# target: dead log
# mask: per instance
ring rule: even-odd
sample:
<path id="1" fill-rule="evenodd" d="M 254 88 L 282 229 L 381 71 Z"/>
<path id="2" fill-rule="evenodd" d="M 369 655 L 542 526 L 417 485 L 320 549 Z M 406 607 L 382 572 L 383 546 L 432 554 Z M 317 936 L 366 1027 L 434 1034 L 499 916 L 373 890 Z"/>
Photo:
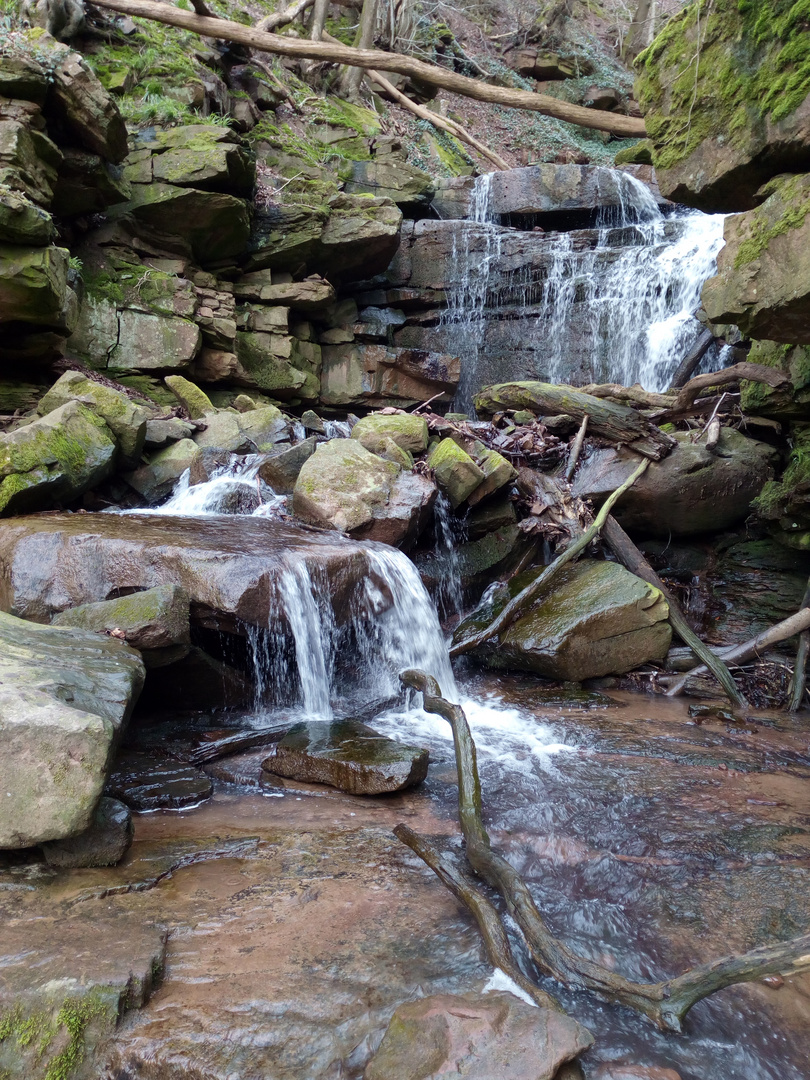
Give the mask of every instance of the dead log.
<path id="1" fill-rule="evenodd" d="M 273 13 L 263 18 L 256 24 L 255 29 L 258 31 L 268 32 L 296 21 L 305 10 L 313 4 L 314 0 L 296 0 L 298 1 L 285 10 Z"/>
<path id="2" fill-rule="evenodd" d="M 798 711 L 803 703 L 806 681 L 806 667 L 808 652 L 810 648 L 810 631 L 806 630 L 800 634 L 793 674 L 790 684 L 788 710 L 792 712 Z M 810 608 L 810 579 L 802 602 L 802 609 Z"/>
<path id="3" fill-rule="evenodd" d="M 410 670 L 399 673 L 403 685 L 422 692 L 424 710 L 440 715 L 450 723 L 453 732 L 458 778 L 459 819 L 465 842 L 467 858 L 475 872 L 500 893 L 517 924 L 538 967 L 565 985 L 594 991 L 602 997 L 637 1010 L 663 1030 L 680 1032 L 685 1015 L 699 1000 L 734 983 L 757 980 L 768 974 L 787 976 L 810 970 L 810 933 L 786 942 L 703 964 L 678 977 L 653 984 L 636 983 L 573 951 L 550 933 L 522 877 L 509 862 L 492 849 L 482 818 L 482 800 L 475 745 L 463 709 L 443 698 L 437 680 L 421 671 Z"/>
<path id="4" fill-rule="evenodd" d="M 674 402 L 674 395 L 647 391 L 638 384 L 628 387 L 613 383 L 605 384 L 589 384 L 580 388 L 581 392 L 589 394 L 599 398 L 607 398 L 623 404 L 637 405 L 642 408 L 659 409 L 671 407 Z"/>
<path id="5" fill-rule="evenodd" d="M 461 75 L 403 54 L 393 53 L 281 36 L 257 30 L 229 20 L 203 17 L 154 0 L 95 0 L 95 6 L 172 25 L 210 38 L 231 41 L 257 50 L 300 59 L 309 59 L 400 73 L 460 95 L 509 107 L 536 112 L 587 128 L 606 131 L 623 138 L 643 138 L 646 133 L 644 120 L 570 104 L 549 96 L 523 90 L 497 86 Z"/>
<path id="6" fill-rule="evenodd" d="M 735 706 L 742 709 L 747 708 L 748 703 L 739 690 L 725 663 L 707 646 L 700 639 L 690 627 L 676 599 L 620 525 L 611 515 L 607 518 L 603 530 L 604 539 L 619 561 L 631 572 L 662 592 L 669 606 L 669 620 L 674 630 L 715 676 Z"/>
<path id="7" fill-rule="evenodd" d="M 503 383 L 487 388 L 475 397 L 475 410 L 491 415 L 504 410 L 528 409 L 549 416 L 566 414 L 581 422 L 586 414 L 589 418 L 589 427 L 592 433 L 615 443 L 627 444 L 640 454 L 653 460 L 659 460 L 668 454 L 676 444 L 674 439 L 632 408 L 584 392 L 573 387 L 532 381 Z"/>
<path id="8" fill-rule="evenodd" d="M 574 441 L 566 470 L 565 479 L 569 482 L 571 481 L 575 472 L 578 463 L 589 421 L 589 415 L 586 413 L 582 420 L 581 424 Z"/>
<path id="9" fill-rule="evenodd" d="M 676 370 L 670 383 L 669 390 L 677 390 L 683 387 L 691 377 L 715 339 L 715 335 L 707 329 L 702 331 L 697 340 L 686 354 Z"/>
<path id="10" fill-rule="evenodd" d="M 764 650 L 771 646 L 810 629 L 810 608 L 804 607 L 794 615 L 778 623 L 746 642 L 724 651 L 722 658 L 725 664 L 742 664 L 758 655 Z M 706 673 L 707 667 L 702 665 L 691 669 L 666 690 L 669 697 L 678 696 L 683 690 L 688 679 Z"/>
<path id="11" fill-rule="evenodd" d="M 721 386 L 744 380 L 762 383 L 775 388 L 791 383 L 789 376 L 780 370 L 763 365 L 747 362 L 741 362 L 719 371 L 697 376 L 685 384 L 680 390 L 672 406 L 655 415 L 651 419 L 658 421 L 669 421 L 692 407 L 701 390 L 711 387 Z"/>
<path id="12" fill-rule="evenodd" d="M 415 833 L 405 824 L 400 824 L 394 828 L 394 835 L 424 861 L 453 895 L 467 907 L 476 919 L 491 964 L 505 973 L 540 1006 L 562 1012 L 562 1008 L 556 1000 L 523 975 L 514 960 L 508 937 L 503 927 L 497 910 L 474 880 L 426 839 Z"/>
<path id="13" fill-rule="evenodd" d="M 484 643 L 502 634 L 514 622 L 526 613 L 563 567 L 588 546 L 599 534 L 613 507 L 618 500 L 646 470 L 650 461 L 645 458 L 627 479 L 608 497 L 591 525 L 528 586 L 509 602 L 487 628 L 463 641 L 454 644 L 450 650 L 451 657 L 467 653 Z"/>

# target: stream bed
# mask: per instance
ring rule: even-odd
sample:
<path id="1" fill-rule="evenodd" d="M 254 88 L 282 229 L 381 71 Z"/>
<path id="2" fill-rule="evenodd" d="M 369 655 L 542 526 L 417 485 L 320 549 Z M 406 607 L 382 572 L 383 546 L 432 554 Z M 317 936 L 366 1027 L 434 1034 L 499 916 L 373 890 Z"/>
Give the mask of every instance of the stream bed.
<path id="1" fill-rule="evenodd" d="M 214 769 L 214 797 L 193 809 L 136 815 L 134 844 L 120 866 L 57 872 L 23 865 L 0 871 L 0 916 L 6 929 L 1 974 L 10 983 L 32 971 L 113 978 L 140 971 L 168 930 L 164 978 L 145 1007 L 128 1012 L 102 1055 L 98 1075 L 105 1080 L 347 1080 L 360 1077 L 398 1003 L 432 993 L 481 989 L 492 975 L 472 919 L 390 831 L 400 821 L 457 849 L 454 760 L 449 730 L 441 719 L 405 707 L 373 720 L 377 729 L 430 747 L 432 765 L 422 787 L 388 797 L 351 797 L 327 788 L 274 779 L 258 787 L 261 748 L 242 754 L 230 770 Z M 469 674 L 459 683 L 479 752 L 486 820 L 492 839 L 526 877 L 553 929 L 567 941 L 630 976 L 655 979 L 728 952 L 801 933 L 810 921 L 810 764 L 807 733 L 789 717 L 763 715 L 748 727 L 689 717 L 688 703 L 614 691 L 606 695 L 546 688 L 531 678 Z M 662 1035 L 633 1013 L 547 983 L 570 1013 L 592 1030 L 597 1040 L 582 1062 L 586 1077 L 596 1080 L 610 1062 L 669 1069 L 685 1080 L 804 1080 L 810 1073 L 810 976 L 774 989 L 760 983 L 730 988 L 693 1008 L 682 1036 Z M 143 717 L 130 728 L 129 744 L 166 736 L 166 717 Z M 266 726 L 273 717 L 246 715 L 226 722 Z M 187 720 L 176 716 L 167 729 L 181 736 Z"/>

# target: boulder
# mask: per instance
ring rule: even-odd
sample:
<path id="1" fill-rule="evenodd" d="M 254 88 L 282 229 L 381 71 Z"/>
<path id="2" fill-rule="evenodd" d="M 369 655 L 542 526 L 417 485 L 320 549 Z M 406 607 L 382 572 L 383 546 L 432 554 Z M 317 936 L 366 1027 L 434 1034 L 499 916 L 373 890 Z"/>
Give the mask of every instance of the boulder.
<path id="1" fill-rule="evenodd" d="M 204 418 L 205 427 L 196 432 L 194 439 L 198 447 L 223 450 L 241 454 L 271 452 L 276 444 L 289 437 L 289 425 L 276 406 L 268 405 L 244 413 L 228 410 L 220 410 L 206 414 Z"/>
<path id="2" fill-rule="evenodd" d="M 119 863 L 132 843 L 134 832 L 130 811 L 124 804 L 114 799 L 103 797 L 99 800 L 89 827 L 81 833 L 67 839 L 50 841 L 41 846 L 47 864 L 58 869 L 110 866 Z"/>
<path id="3" fill-rule="evenodd" d="M 348 344 L 323 346 L 320 396 L 324 404 L 337 407 L 355 405 L 370 407 L 394 406 L 409 407 L 440 395 L 440 400 L 450 403 L 460 379 L 460 360 L 458 356 L 408 348 L 391 348 L 378 344 Z"/>
<path id="4" fill-rule="evenodd" d="M 432 450 L 428 460 L 429 467 L 433 470 L 440 488 L 449 499 L 454 509 L 461 505 L 485 481 L 485 473 L 466 452 L 450 437 L 444 439 Z"/>
<path id="5" fill-rule="evenodd" d="M 52 514 L 8 519 L 0 530 L 0 602 L 19 616 L 49 622 L 58 611 L 106 599 L 114 595 L 172 584 L 182 588 L 191 600 L 191 623 L 244 634 L 244 624 L 281 630 L 285 627 L 285 605 L 278 593 L 278 578 L 285 569 L 301 563 L 317 575 L 325 596 L 329 595 L 340 626 L 350 617 L 350 602 L 360 582 L 375 574 L 364 547 L 330 532 L 316 531 L 258 517 L 207 517 L 179 518 L 154 514 Z"/>
<path id="6" fill-rule="evenodd" d="M 658 536 L 684 536 L 723 531 L 741 522 L 749 512 L 752 501 L 771 477 L 780 457 L 778 451 L 770 445 L 750 439 L 732 428 L 723 428 L 716 448 L 711 453 L 703 441 L 692 444 L 689 433 L 675 433 L 676 449 L 660 462 L 654 462 L 617 504 L 613 514 L 627 530 Z M 572 487 L 574 495 L 600 502 L 626 479 L 638 464 L 638 457 L 628 450 L 607 448 L 593 451 L 580 465 Z"/>
<path id="7" fill-rule="evenodd" d="M 785 345 L 770 341 L 754 341 L 747 358 L 750 362 L 772 367 L 782 371 L 789 377 L 790 383 L 777 387 L 771 387 L 766 384 L 742 381 L 740 406 L 745 415 L 764 416 L 780 420 L 788 419 L 793 420 L 810 418 L 810 347 L 799 345 Z"/>
<path id="8" fill-rule="evenodd" d="M 52 108 L 61 122 L 83 147 L 107 161 L 118 163 L 126 157 L 128 143 L 126 126 L 115 101 L 105 89 L 80 55 L 56 44 L 53 48 L 56 62 L 52 70 Z"/>
<path id="9" fill-rule="evenodd" d="M 255 181 L 255 166 L 236 133 L 226 126 L 218 124 L 194 124 L 162 130 L 150 129 L 137 138 L 133 164 L 138 168 L 132 172 L 140 183 L 156 181 L 205 190 L 217 190 L 232 194 L 249 195 Z M 147 159 L 148 172 L 145 176 L 140 156 L 143 150 L 151 151 Z"/>
<path id="10" fill-rule="evenodd" d="M 68 250 L 54 246 L 31 248 L 2 244 L 0 248 L 0 322 L 20 322 L 67 332 L 71 328 L 73 320 L 71 301 L 75 306 L 75 295 L 67 286 Z"/>
<path id="11" fill-rule="evenodd" d="M 56 613 L 51 625 L 76 627 L 96 633 L 109 633 L 117 629 L 127 643 L 140 651 L 163 648 L 178 644 L 190 643 L 189 616 L 189 598 L 177 585 L 162 585 L 115 599 L 82 605 Z"/>
<path id="12" fill-rule="evenodd" d="M 237 298 L 256 302 L 282 304 L 304 313 L 319 312 L 335 301 L 335 289 L 329 282 L 317 276 L 311 277 L 299 282 L 283 282 L 273 283 L 266 271 L 257 271 L 243 275 L 235 284 L 234 293 Z"/>
<path id="13" fill-rule="evenodd" d="M 12 244 L 36 247 L 46 245 L 50 242 L 53 232 L 53 222 L 50 214 L 35 203 L 25 193 L 3 186 L 0 190 L 0 245 Z"/>
<path id="14" fill-rule="evenodd" d="M 250 223 L 247 205 L 244 200 L 225 193 L 178 186 L 156 181 L 150 184 L 133 184 L 131 201 L 114 208 L 111 214 L 119 217 L 126 214 L 138 225 L 142 225 L 158 236 L 179 237 L 190 245 L 195 257 L 203 264 L 219 262 L 236 256 L 244 249 L 250 234 Z"/>
<path id="15" fill-rule="evenodd" d="M 48 137 L 17 120 L 0 120 L 0 183 L 23 193 L 34 202 L 46 208 L 50 205 L 59 167 L 62 160 L 62 154 Z"/>
<path id="16" fill-rule="evenodd" d="M 422 782 L 427 774 L 429 755 L 428 750 L 404 744 L 381 735 L 365 724 L 350 719 L 331 722 L 310 722 L 294 725 L 284 737 L 274 745 L 269 756 L 262 761 L 262 769 L 275 775 L 304 782 L 324 783 L 353 795 L 376 795 L 407 789 Z"/>
<path id="17" fill-rule="evenodd" d="M 176 398 L 192 420 L 202 419 L 206 414 L 216 412 L 215 408 L 209 397 L 194 383 L 177 374 L 165 378 L 164 383 Z"/>
<path id="18" fill-rule="evenodd" d="M 476 460 L 484 475 L 484 480 L 467 499 L 472 508 L 517 478 L 517 471 L 510 462 L 495 450 L 487 448 L 483 444 L 477 443 L 475 448 Z"/>
<path id="19" fill-rule="evenodd" d="M 78 401 L 69 401 L 46 416 L 14 431 L 0 435 L 0 515 L 52 507 L 56 503 L 68 503 L 107 477 L 113 471 L 117 449 L 116 443 L 106 423 Z"/>
<path id="20" fill-rule="evenodd" d="M 434 485 L 425 477 L 403 471 L 398 464 L 383 460 L 365 449 L 360 443 L 350 439 L 336 439 L 321 445 L 302 467 L 294 488 L 293 507 L 297 516 L 310 523 L 341 530 L 358 539 L 377 540 L 397 546 L 409 546 L 424 528 L 436 493 Z"/>
<path id="21" fill-rule="evenodd" d="M 531 540 L 517 527 L 514 510 L 509 503 L 510 517 L 503 509 L 490 521 L 485 521 L 486 532 L 454 547 L 451 552 L 438 546 L 431 551 L 418 551 L 413 559 L 424 583 L 434 596 L 441 594 L 447 583 L 457 577 L 464 592 L 477 598 L 492 581 L 513 571 L 531 544 Z"/>
<path id="22" fill-rule="evenodd" d="M 556 81 L 588 75 L 592 69 L 592 64 L 588 61 L 575 57 L 563 56 L 558 53 L 531 46 L 526 46 L 509 53 L 506 58 L 509 65 L 521 75 L 541 81 Z"/>
<path id="23" fill-rule="evenodd" d="M 760 194 L 768 196 L 757 209 L 727 217 L 724 226 L 725 244 L 718 255 L 717 274 L 705 283 L 701 297 L 711 323 L 737 325 L 744 335 L 793 344 L 810 344 L 810 189 L 810 174 L 779 177 L 765 186 Z M 810 118 L 808 124 L 808 146 L 810 150 Z"/>
<path id="24" fill-rule="evenodd" d="M 189 320 L 175 316 L 158 315 L 125 308 L 118 312 L 117 338 L 113 339 L 116 347 L 110 357 L 109 366 L 111 371 L 126 373 L 146 371 L 169 371 L 187 368 L 199 351 L 202 339 L 199 327 Z"/>
<path id="25" fill-rule="evenodd" d="M 53 214 L 69 217 L 103 212 L 108 207 L 128 200 L 131 195 L 130 185 L 122 178 L 120 168 L 109 164 L 96 154 L 66 146 L 62 151 L 63 160 L 55 186 L 52 207 Z"/>
<path id="26" fill-rule="evenodd" d="M 0 740 L 4 749 L 0 761 L 0 848 L 20 848 L 73 836 L 89 827 L 105 781 L 115 743 L 134 706 L 144 680 L 144 666 L 138 654 L 123 643 L 80 630 L 67 630 L 30 623 L 0 612 Z"/>
<path id="27" fill-rule="evenodd" d="M 366 445 L 369 441 L 373 442 L 385 437 L 391 438 L 401 449 L 416 455 L 423 453 L 427 449 L 429 434 L 427 422 L 423 417 L 410 414 L 398 414 L 388 415 L 377 413 L 365 417 L 359 420 L 352 430 L 351 437 L 360 441 L 366 448 L 374 452 L 372 446 Z"/>
<path id="28" fill-rule="evenodd" d="M 314 454 L 317 444 L 315 436 L 311 436 L 296 445 L 264 459 L 258 467 L 257 476 L 278 494 L 291 494 L 301 470 L 306 461 Z"/>
<path id="29" fill-rule="evenodd" d="M 548 678 L 577 682 L 610 674 L 623 674 L 649 661 L 662 660 L 671 641 L 667 604 L 662 593 L 617 564 L 584 559 L 563 568 L 546 591 L 536 601 L 529 613 L 515 621 L 500 637 L 497 645 L 487 642 L 473 652 L 491 667 L 531 671 Z M 454 641 L 461 641 L 490 623 L 510 600 L 544 571 L 538 569 L 522 573 L 488 597 L 456 630 Z"/>
<path id="30" fill-rule="evenodd" d="M 190 439 L 184 438 L 153 455 L 148 463 L 125 475 L 124 479 L 151 505 L 158 504 L 170 495 L 179 478 L 191 465 L 195 458 L 200 452 L 198 445 Z"/>
<path id="31" fill-rule="evenodd" d="M 367 194 L 380 198 L 387 199 L 401 207 L 405 207 L 409 210 L 428 207 L 433 199 L 433 181 L 429 174 L 403 161 L 353 161 L 351 177 L 344 183 L 344 190 L 350 194 Z"/>
<path id="32" fill-rule="evenodd" d="M 468 1080 L 491 1080 L 508 1077 L 512 1080 L 552 1080 L 562 1066 L 592 1045 L 593 1039 L 589 1032 L 565 1013 L 529 1004 L 509 992 L 471 993 L 456 995 L 442 994 L 407 1002 L 396 1009 L 380 1045 L 364 1072 L 364 1080 L 437 1080 L 451 1076 Z"/>
<path id="33" fill-rule="evenodd" d="M 317 374 L 294 353 L 292 339 L 284 335 L 253 332 L 249 333 L 238 333 L 236 337 L 236 352 L 238 364 L 232 380 L 240 385 L 272 392 L 273 396 L 281 400 L 312 400 L 317 397 L 319 386 Z"/>
<path id="34" fill-rule="evenodd" d="M 735 212 L 755 207 L 759 186 L 779 173 L 807 168 L 810 161 L 810 88 L 802 53 L 806 27 L 800 5 L 784 3 L 770 7 L 766 18 L 760 5 L 723 2 L 707 10 L 690 4 L 671 20 L 637 62 L 636 96 L 644 114 L 660 189 L 667 198 L 710 212 Z"/>
<path id="35" fill-rule="evenodd" d="M 43 416 L 71 401 L 76 401 L 90 409 L 105 422 L 115 438 L 119 448 L 121 464 L 131 467 L 139 461 L 144 445 L 149 414 L 147 409 L 135 403 L 124 393 L 75 371 L 66 371 L 39 402 L 37 412 Z"/>

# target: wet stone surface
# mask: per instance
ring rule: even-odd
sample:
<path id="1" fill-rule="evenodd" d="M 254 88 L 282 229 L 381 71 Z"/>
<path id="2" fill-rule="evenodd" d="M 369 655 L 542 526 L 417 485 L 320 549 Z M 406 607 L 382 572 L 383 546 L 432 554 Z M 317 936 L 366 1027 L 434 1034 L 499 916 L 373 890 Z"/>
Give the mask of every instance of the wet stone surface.
<path id="1" fill-rule="evenodd" d="M 0 914 L 4 946 L 0 969 L 0 1003 L 34 978 L 100 980 L 150 954 L 153 926 L 169 929 L 164 980 L 144 1007 L 126 1014 L 113 1034 L 89 1052 L 86 1080 L 360 1080 L 397 1006 L 429 995 L 480 992 L 492 974 L 475 925 L 434 876 L 391 833 L 399 821 L 459 851 L 452 747 L 446 722 L 417 713 L 392 713 L 374 719 L 374 728 L 401 741 L 430 747 L 431 763 L 425 783 L 405 792 L 360 799 L 320 785 L 281 779 L 273 789 L 234 786 L 257 772 L 259 746 L 206 766 L 223 770 L 212 798 L 193 810 L 136 815 L 134 844 L 118 867 L 57 871 L 18 857 L 0 868 Z M 689 717 L 687 703 L 626 694 L 570 696 L 561 687 L 539 691 L 536 679 L 483 676 L 468 680 L 461 693 L 478 747 L 486 820 L 493 842 L 524 873 L 555 934 L 628 976 L 655 979 L 736 950 L 804 933 L 810 925 L 810 727 L 806 719 L 762 715 L 748 734 L 715 716 Z M 692 1009 L 683 1036 L 662 1035 L 634 1014 L 544 983 L 597 1041 L 581 1060 L 586 1080 L 617 1076 L 653 1080 L 806 1080 L 810 1048 L 810 977 L 788 979 L 779 990 L 760 983 L 731 988 Z M 210 729 L 230 726 L 211 716 Z"/>
<path id="2" fill-rule="evenodd" d="M 199 768 L 152 754 L 130 752 L 119 757 L 105 789 L 107 794 L 121 800 L 134 811 L 145 812 L 161 809 L 176 809 L 195 805 L 209 798 L 212 792 L 211 780 Z"/>

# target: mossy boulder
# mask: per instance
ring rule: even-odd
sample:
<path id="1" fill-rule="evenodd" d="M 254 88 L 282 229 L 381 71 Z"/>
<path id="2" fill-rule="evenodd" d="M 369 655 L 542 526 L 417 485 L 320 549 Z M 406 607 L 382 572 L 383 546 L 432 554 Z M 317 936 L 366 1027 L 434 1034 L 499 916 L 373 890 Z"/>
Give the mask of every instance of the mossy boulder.
<path id="1" fill-rule="evenodd" d="M 286 448 L 268 457 L 260 464 L 257 475 L 278 494 L 292 494 L 296 481 L 304 464 L 314 453 L 317 445 L 315 436 L 311 436 L 294 446 Z"/>
<path id="2" fill-rule="evenodd" d="M 770 523 L 779 539 L 790 546 L 802 551 L 810 551 L 810 425 L 795 425 L 792 435 L 793 444 L 786 468 L 781 477 L 766 483 L 752 507 L 757 517 Z"/>
<path id="3" fill-rule="evenodd" d="M 743 214 L 728 216 L 724 228 L 725 245 L 718 254 L 717 273 L 703 286 L 702 299 L 709 321 L 718 324 L 735 324 L 746 335 L 780 342 L 810 344 L 810 180 L 810 174 L 777 177 L 759 192 L 766 199 L 760 206 Z"/>
<path id="4" fill-rule="evenodd" d="M 359 441 L 351 439 L 335 439 L 317 447 L 316 451 L 303 465 L 296 481 L 293 494 L 293 508 L 297 516 L 310 523 L 341 530 L 358 539 L 370 539 L 408 548 L 417 538 L 427 523 L 436 493 L 435 486 L 426 478 L 403 470 L 399 464 L 384 460 L 365 449 Z"/>
<path id="5" fill-rule="evenodd" d="M 195 384 L 179 375 L 175 375 L 164 378 L 165 383 L 192 420 L 200 419 L 208 413 L 212 413 L 216 411 L 209 397 Z"/>
<path id="6" fill-rule="evenodd" d="M 59 167 L 62 161 L 62 155 L 53 142 L 41 132 L 15 120 L 0 120 L 0 183 L 22 192 L 33 201 L 46 208 L 50 205 Z"/>
<path id="7" fill-rule="evenodd" d="M 412 454 L 421 454 L 427 449 L 429 433 L 427 423 L 423 417 L 407 414 L 388 414 L 374 413 L 359 420 L 352 430 L 352 438 L 357 439 L 368 449 L 373 450 L 371 446 L 366 446 L 366 441 L 388 436 L 402 449 Z"/>
<path id="8" fill-rule="evenodd" d="M 117 441 L 120 452 L 121 464 L 132 467 L 139 459 L 144 445 L 149 414 L 148 410 L 132 401 L 126 394 L 75 371 L 66 371 L 38 403 L 38 414 L 44 416 L 72 400 L 84 405 L 105 421 Z"/>
<path id="9" fill-rule="evenodd" d="M 411 210 L 429 206 L 434 194 L 434 187 L 431 175 L 403 161 L 374 160 L 374 161 L 353 161 L 351 175 L 344 185 L 344 190 L 350 194 L 367 194 L 380 198 L 388 199 L 397 205 Z"/>
<path id="10" fill-rule="evenodd" d="M 783 371 L 789 378 L 791 383 L 777 387 L 771 387 L 766 384 L 744 381 L 741 385 L 741 408 L 745 414 L 767 416 L 779 420 L 789 419 L 793 420 L 802 419 L 810 420 L 810 346 L 783 344 L 771 341 L 754 341 L 748 356 L 749 361 Z"/>
<path id="11" fill-rule="evenodd" d="M 190 643 L 189 614 L 189 597 L 179 586 L 166 584 L 115 599 L 82 605 L 62 611 L 53 617 L 52 626 L 74 627 L 100 634 L 108 633 L 114 630 L 122 632 L 127 643 L 139 651 L 164 648 L 173 645 Z"/>
<path id="12" fill-rule="evenodd" d="M 197 444 L 190 439 L 182 439 L 152 456 L 147 464 L 124 476 L 125 480 L 151 505 L 159 503 L 170 495 L 175 485 L 183 473 L 190 468 L 196 456 L 201 452 Z"/>
<path id="13" fill-rule="evenodd" d="M 138 653 L 119 641 L 81 630 L 56 628 L 28 622 L 0 612 L 0 737 L 3 747 L 0 769 L 3 797 L 0 801 L 0 848 L 20 848 L 81 833 L 89 824 L 106 780 L 115 743 L 134 706 L 144 680 L 144 667 Z"/>
<path id="14" fill-rule="evenodd" d="M 55 61 L 52 71 L 52 85 L 50 105 L 59 121 L 81 146 L 109 162 L 120 163 L 126 155 L 128 146 L 126 126 L 113 97 L 107 92 L 82 56 L 54 42 L 51 46 Z M 49 40 L 44 36 L 38 39 L 41 45 Z"/>
<path id="15" fill-rule="evenodd" d="M 614 164 L 618 167 L 624 165 L 634 164 L 643 165 L 652 165 L 653 161 L 653 146 L 651 140 L 645 139 L 632 146 L 626 148 L 618 152 L 614 159 Z"/>
<path id="16" fill-rule="evenodd" d="M 302 366 L 296 367 L 292 339 L 287 335 L 252 332 L 241 332 L 236 335 L 236 351 L 238 366 L 235 379 L 240 385 L 271 392 L 272 396 L 284 401 L 295 399 L 312 401 L 317 397 L 320 387 L 318 375 Z"/>
<path id="17" fill-rule="evenodd" d="M 77 304 L 75 295 L 67 284 L 69 253 L 66 249 L 52 246 L 32 248 L 2 244 L 0 248 L 0 322 L 16 322 L 68 332 L 75 322 Z"/>
<path id="18" fill-rule="evenodd" d="M 477 442 L 475 449 L 476 462 L 484 474 L 484 480 L 467 499 L 471 508 L 486 499 L 516 479 L 517 471 L 508 460 L 496 451 Z"/>
<path id="19" fill-rule="evenodd" d="M 782 171 L 804 169 L 810 162 L 810 41 L 807 31 L 807 5 L 793 0 L 765 0 L 759 3 L 737 0 L 697 0 L 671 19 L 649 48 L 638 59 L 635 93 L 644 114 L 660 189 L 670 199 L 711 212 L 741 211 L 754 207 L 759 186 Z"/>
<path id="20" fill-rule="evenodd" d="M 528 614 L 515 621 L 501 636 L 497 644 L 486 643 L 474 652 L 492 667 L 531 671 L 548 678 L 576 681 L 612 674 L 623 674 L 651 660 L 662 660 L 671 641 L 667 604 L 662 593 L 615 563 L 581 560 L 564 568 L 537 600 Z M 515 595 L 542 574 L 542 569 L 524 572 L 484 601 L 457 629 L 454 640 L 461 641 L 489 623 Z"/>
<path id="21" fill-rule="evenodd" d="M 145 183 L 156 181 L 204 190 L 214 190 L 241 195 L 249 195 L 255 180 L 255 163 L 236 133 L 223 125 L 198 124 L 177 127 L 162 131 L 151 130 L 138 138 L 135 149 L 127 160 L 129 175 L 134 182 Z"/>
<path id="22" fill-rule="evenodd" d="M 0 244 L 16 244 L 34 247 L 48 245 L 53 233 L 53 222 L 50 214 L 35 203 L 22 192 L 14 190 L 6 185 L 0 185 Z"/>
<path id="23" fill-rule="evenodd" d="M 57 504 L 69 503 L 107 477 L 113 471 L 117 450 L 116 442 L 106 423 L 78 401 L 69 401 L 46 416 L 10 433 L 0 435 L 0 511 L 2 515 L 50 508 Z"/>
<path id="24" fill-rule="evenodd" d="M 465 450 L 449 437 L 444 439 L 434 447 L 428 459 L 428 464 L 433 471 L 440 489 L 447 495 L 454 509 L 461 505 L 485 480 L 485 473 Z"/>
<path id="25" fill-rule="evenodd" d="M 271 452 L 279 442 L 286 440 L 289 435 L 289 425 L 278 408 L 272 404 L 241 413 L 235 410 L 221 410 L 206 414 L 204 421 L 206 426 L 195 434 L 194 440 L 198 447 L 209 449 L 217 449 L 244 454 Z"/>

